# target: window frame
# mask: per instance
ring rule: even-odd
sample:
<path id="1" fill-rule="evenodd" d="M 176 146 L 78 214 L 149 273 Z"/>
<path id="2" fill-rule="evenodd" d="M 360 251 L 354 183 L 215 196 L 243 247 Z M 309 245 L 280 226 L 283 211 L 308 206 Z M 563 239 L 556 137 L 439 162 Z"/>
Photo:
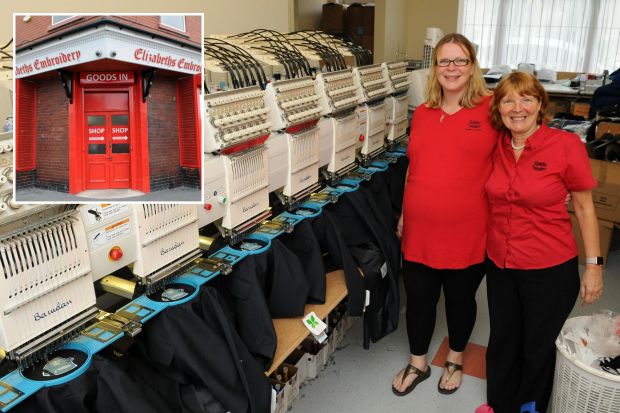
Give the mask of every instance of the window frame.
<path id="1" fill-rule="evenodd" d="M 173 14 L 175 15 L 161 15 L 160 18 L 160 26 L 184 33 L 187 33 L 187 27 L 186 16 L 184 15 L 179 15 Z M 183 28 L 181 29 L 173 25 L 164 22 L 164 18 L 166 18 L 167 17 L 181 17 L 182 19 L 183 24 Z"/>

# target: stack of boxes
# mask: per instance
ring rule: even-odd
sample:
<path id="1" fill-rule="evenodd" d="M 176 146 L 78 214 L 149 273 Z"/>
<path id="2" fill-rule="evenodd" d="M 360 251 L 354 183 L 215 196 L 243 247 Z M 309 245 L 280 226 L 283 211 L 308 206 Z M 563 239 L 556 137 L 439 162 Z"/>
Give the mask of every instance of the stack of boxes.
<path id="1" fill-rule="evenodd" d="M 312 336 L 307 337 L 269 377 L 273 388 L 271 413 L 282 413 L 291 408 L 293 403 L 299 395 L 299 389 L 307 379 L 313 379 L 319 376 L 321 370 L 326 366 L 329 359 L 343 339 L 346 333 L 354 323 L 355 319 L 345 314 L 347 303 L 343 301 L 330 313 L 325 321 L 328 326 L 328 339 L 320 343 Z"/>
<path id="2" fill-rule="evenodd" d="M 611 244 L 614 226 L 620 226 L 620 163 L 594 159 L 590 159 L 592 171 L 594 177 L 598 183 L 597 187 L 592 190 L 593 199 L 599 224 L 599 230 L 601 250 L 602 255 L 606 262 Z M 606 134 L 620 135 L 620 123 L 608 122 L 602 122 L 597 125 L 596 134 L 595 134 L 597 140 Z M 583 242 L 575 215 L 571 212 L 571 217 L 573 225 L 573 231 L 579 246 L 579 260 L 580 264 L 584 264 L 585 257 L 584 253 Z M 569 211 L 574 211 L 571 204 L 569 204 Z"/>

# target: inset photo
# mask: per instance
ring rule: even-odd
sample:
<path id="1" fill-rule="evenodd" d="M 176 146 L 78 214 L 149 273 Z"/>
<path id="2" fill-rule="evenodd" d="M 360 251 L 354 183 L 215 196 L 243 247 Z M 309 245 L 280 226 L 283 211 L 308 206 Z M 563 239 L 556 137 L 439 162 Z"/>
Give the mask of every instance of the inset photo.
<path id="1" fill-rule="evenodd" d="M 202 139 L 201 114 L 203 14 L 129 15 L 40 15 L 14 14 L 15 137 L 15 199 L 16 203 L 159 202 L 200 202 Z"/>

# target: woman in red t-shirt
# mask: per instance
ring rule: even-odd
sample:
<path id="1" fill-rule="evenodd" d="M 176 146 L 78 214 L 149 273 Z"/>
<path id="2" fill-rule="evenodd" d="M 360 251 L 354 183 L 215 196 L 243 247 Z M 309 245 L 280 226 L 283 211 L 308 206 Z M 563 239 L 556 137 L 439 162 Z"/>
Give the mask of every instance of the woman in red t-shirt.
<path id="1" fill-rule="evenodd" d="M 602 264 L 597 221 L 591 191 L 595 184 L 585 146 L 575 134 L 547 127 L 544 123 L 548 97 L 543 87 L 533 75 L 522 72 L 514 72 L 503 78 L 496 89 L 491 108 L 491 122 L 501 133 L 493 159 L 493 171 L 486 186 L 490 207 L 487 250 L 488 257 L 487 288 L 490 319 L 490 335 L 487 353 L 487 398 L 495 413 L 519 411 L 521 405 L 535 401 L 537 411 L 546 412 L 552 386 L 556 352 L 554 342 L 571 310 L 580 291 L 583 302 L 587 305 L 599 298 L 602 291 Z M 578 252 L 565 202 L 568 192 L 572 196 L 575 212 L 584 242 L 587 264 L 580 286 L 577 256 Z"/>
<path id="2" fill-rule="evenodd" d="M 480 70 L 472 44 L 461 34 L 448 34 L 438 42 L 432 57 L 433 66 L 430 73 L 427 89 L 427 102 L 416 109 L 412 122 L 408 151 L 409 163 L 399 230 L 402 241 L 404 283 L 407 296 L 407 329 L 411 354 L 407 366 L 396 375 L 392 384 L 393 393 L 400 396 L 407 394 L 420 382 L 429 377 L 430 371 L 426 357 L 435 326 L 436 308 L 442 287 L 444 292 L 450 349 L 442 376 L 438 383 L 438 391 L 447 395 L 457 390 L 462 378 L 463 352 L 474 325 L 477 311 L 475 295 L 484 273 L 488 206 L 484 186 L 492 168 L 491 158 L 497 142 L 497 131 L 489 124 L 488 115 L 490 97 Z"/>

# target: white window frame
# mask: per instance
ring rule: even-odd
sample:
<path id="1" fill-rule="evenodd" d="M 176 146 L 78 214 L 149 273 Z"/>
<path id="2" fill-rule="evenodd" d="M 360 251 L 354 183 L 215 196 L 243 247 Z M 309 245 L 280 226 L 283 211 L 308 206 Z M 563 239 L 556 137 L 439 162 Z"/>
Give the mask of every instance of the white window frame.
<path id="1" fill-rule="evenodd" d="M 172 28 L 179 31 L 183 32 L 187 32 L 186 23 L 186 16 L 182 15 L 161 15 L 160 17 L 160 21 L 161 25 Z M 175 25 L 164 22 L 165 17 L 180 17 L 182 18 L 183 26 L 182 28 L 176 27 Z"/>
<path id="2" fill-rule="evenodd" d="M 60 24 L 66 21 L 75 17 L 77 15 L 52 15 L 51 18 L 52 26 L 55 25 Z M 55 17 L 56 19 L 58 17 L 62 17 L 62 19 L 58 21 L 54 21 Z"/>

